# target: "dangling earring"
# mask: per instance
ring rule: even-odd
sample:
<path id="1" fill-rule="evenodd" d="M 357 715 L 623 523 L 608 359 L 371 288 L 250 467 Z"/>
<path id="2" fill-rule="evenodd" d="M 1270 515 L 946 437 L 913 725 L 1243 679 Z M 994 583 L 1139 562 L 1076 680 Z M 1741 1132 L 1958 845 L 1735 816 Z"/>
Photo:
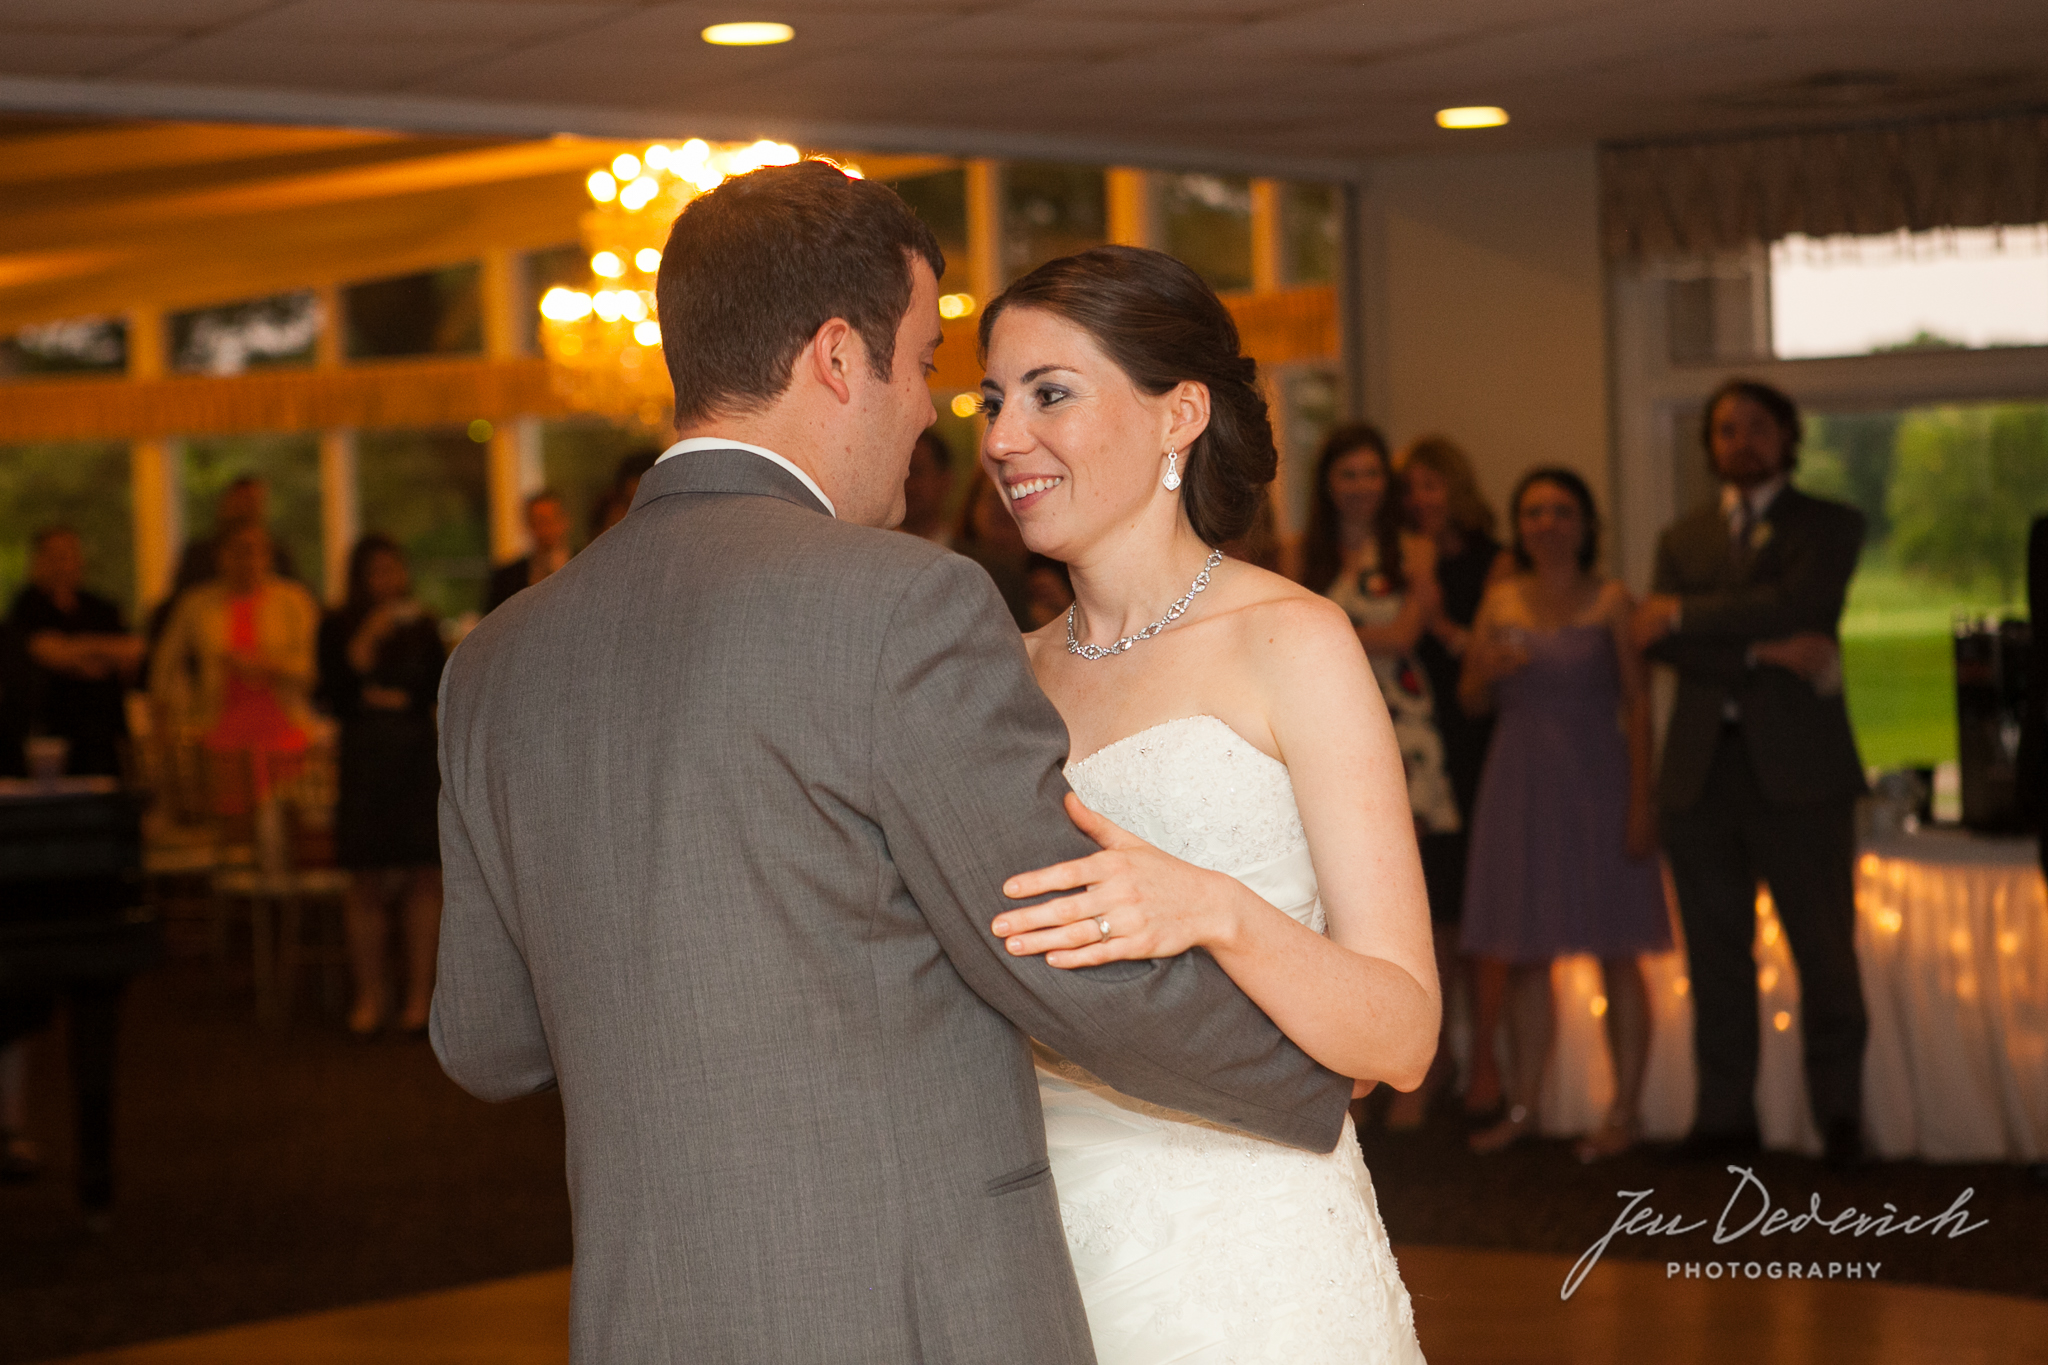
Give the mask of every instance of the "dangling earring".
<path id="1" fill-rule="evenodd" d="M 1176 466 L 1176 450 L 1170 449 L 1167 456 L 1169 468 L 1162 480 L 1163 486 L 1169 491 L 1177 490 L 1182 481 Z"/>

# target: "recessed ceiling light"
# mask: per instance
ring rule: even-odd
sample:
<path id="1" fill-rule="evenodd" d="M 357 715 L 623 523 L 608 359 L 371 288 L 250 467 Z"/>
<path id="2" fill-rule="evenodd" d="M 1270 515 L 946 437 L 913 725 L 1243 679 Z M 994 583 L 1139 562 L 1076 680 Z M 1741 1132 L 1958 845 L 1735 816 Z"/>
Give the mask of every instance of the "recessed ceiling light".
<path id="1" fill-rule="evenodd" d="M 712 25 L 702 30 L 701 37 L 705 42 L 716 45 L 737 46 L 771 45 L 790 41 L 794 36 L 794 29 L 789 25 L 777 22 L 733 22 Z"/>
<path id="2" fill-rule="evenodd" d="M 1509 117 L 1504 109 L 1492 106 L 1474 106 L 1449 108 L 1437 111 L 1435 118 L 1439 126 L 1448 129 L 1472 129 L 1502 126 L 1509 122 Z"/>

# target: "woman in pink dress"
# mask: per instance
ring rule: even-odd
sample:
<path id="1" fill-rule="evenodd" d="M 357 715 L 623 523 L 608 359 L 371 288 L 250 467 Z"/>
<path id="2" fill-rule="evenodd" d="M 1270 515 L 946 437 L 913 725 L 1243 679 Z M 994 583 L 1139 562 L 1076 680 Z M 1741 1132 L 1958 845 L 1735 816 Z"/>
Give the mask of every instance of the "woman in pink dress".
<path id="1" fill-rule="evenodd" d="M 274 575 L 271 539 L 260 523 L 235 526 L 220 539 L 216 578 L 184 594 L 168 626 L 152 665 L 151 692 L 169 732 L 196 735 L 214 761 L 216 810 L 225 815 L 245 814 L 267 795 L 270 785 L 307 749 L 312 721 L 309 698 L 315 675 L 315 641 L 319 612 L 313 597 L 301 584 Z"/>

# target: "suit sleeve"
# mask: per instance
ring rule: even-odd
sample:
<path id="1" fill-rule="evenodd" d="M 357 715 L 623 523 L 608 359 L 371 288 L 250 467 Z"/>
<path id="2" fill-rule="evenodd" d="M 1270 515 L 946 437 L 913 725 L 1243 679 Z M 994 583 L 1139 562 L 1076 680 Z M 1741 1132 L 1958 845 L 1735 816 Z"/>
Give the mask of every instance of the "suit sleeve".
<path id="1" fill-rule="evenodd" d="M 1066 729 L 1031 677 L 1019 635 L 988 578 L 965 559 L 945 557 L 924 571 L 900 599 L 886 635 L 876 691 L 874 782 L 878 814 L 893 860 L 950 960 L 968 986 L 1022 1030 L 1130 1094 L 1305 1149 L 1331 1151 L 1339 1135 L 1352 1084 L 1306 1057 L 1199 949 L 1172 959 L 1115 963 L 1074 972 L 1051 968 L 1038 957 L 1011 957 L 987 926 L 1010 902 L 999 889 L 1009 875 L 1096 851 L 1064 814 Z"/>
<path id="2" fill-rule="evenodd" d="M 1675 667 L 1683 676 L 1714 682 L 1732 688 L 1740 685 L 1747 677 L 1746 642 L 1698 635 L 1684 629 L 1691 623 L 1682 617 L 1681 629 L 1651 644 L 1644 652 L 1648 659 Z M 1667 530 L 1659 541 L 1652 583 L 1652 593 L 1682 597 L 1682 612 L 1690 611 L 1693 599 L 1683 594 L 1684 581 L 1672 543 L 1674 530 Z"/>
<path id="3" fill-rule="evenodd" d="M 441 762 L 443 775 L 439 811 L 444 893 L 437 972 L 429 1029 L 433 1049 L 447 1075 L 472 1095 L 499 1102 L 553 1088 L 556 1080 L 530 973 L 488 882 L 464 810 L 466 766 L 463 752 L 469 737 L 459 705 L 452 714 L 449 704 L 457 668 L 448 668 L 441 685 Z"/>
<path id="4" fill-rule="evenodd" d="M 1861 514 L 1837 504 L 1811 503 L 1811 528 L 1784 528 L 1784 570 L 1770 580 L 1723 591 L 1683 594 L 1679 636 L 1733 637 L 1746 643 L 1807 631 L 1835 633 L 1864 538 Z"/>

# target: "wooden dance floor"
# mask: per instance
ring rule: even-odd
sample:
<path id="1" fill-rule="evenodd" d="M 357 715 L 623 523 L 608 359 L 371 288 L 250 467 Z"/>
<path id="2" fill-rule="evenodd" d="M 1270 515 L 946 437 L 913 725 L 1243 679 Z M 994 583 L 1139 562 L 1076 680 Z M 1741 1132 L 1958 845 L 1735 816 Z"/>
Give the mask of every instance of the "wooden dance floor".
<path id="1" fill-rule="evenodd" d="M 1934 1360 L 1953 1365 L 2048 1363 L 2048 1302 L 1921 1287 L 1845 1282 L 1667 1280 L 1663 1266 L 1610 1258 L 1602 1261 L 1568 1303 L 1557 1296 L 1570 1264 L 1562 1257 L 1411 1246 L 1398 1254 L 1431 1365 L 1915 1365 Z M 63 1365 L 556 1365 L 566 1360 L 568 1272 L 556 1271 L 394 1301 L 245 1326 L 74 1358 Z"/>

